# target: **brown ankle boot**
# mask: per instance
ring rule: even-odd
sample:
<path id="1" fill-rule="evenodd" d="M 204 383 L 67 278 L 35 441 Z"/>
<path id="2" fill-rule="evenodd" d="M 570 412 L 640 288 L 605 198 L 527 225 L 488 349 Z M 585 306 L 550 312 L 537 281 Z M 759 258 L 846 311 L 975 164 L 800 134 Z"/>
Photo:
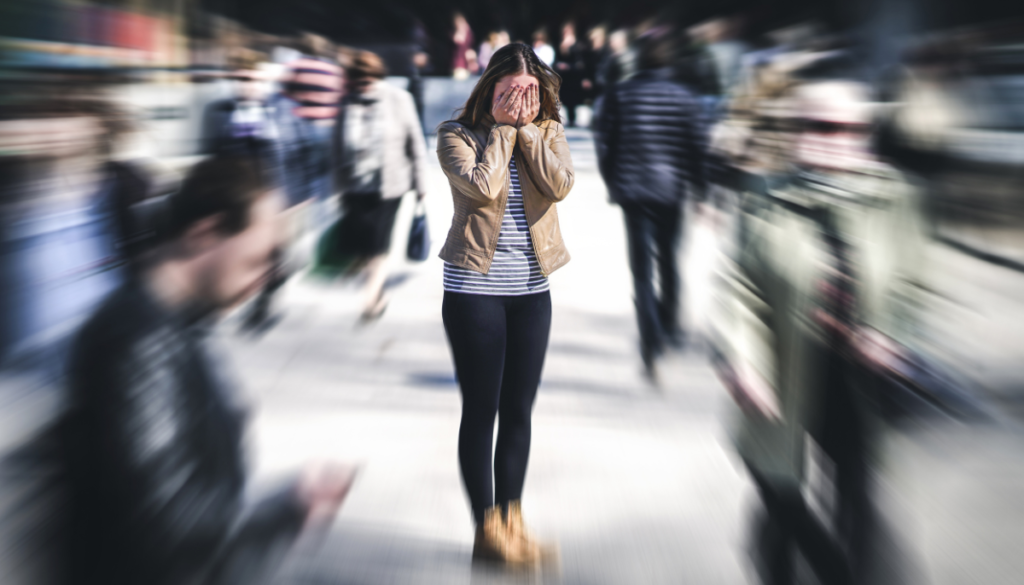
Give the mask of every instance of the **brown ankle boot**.
<path id="1" fill-rule="evenodd" d="M 507 563 L 508 543 L 507 532 L 500 508 L 492 507 L 486 510 L 483 524 L 477 526 L 472 558 L 476 560 L 483 560 Z"/>
<path id="2" fill-rule="evenodd" d="M 557 562 L 559 555 L 557 545 L 539 542 L 527 529 L 523 520 L 520 501 L 516 500 L 509 503 L 506 522 L 507 539 L 509 548 L 517 550 L 524 563 L 531 564 L 536 564 L 552 562 Z"/>

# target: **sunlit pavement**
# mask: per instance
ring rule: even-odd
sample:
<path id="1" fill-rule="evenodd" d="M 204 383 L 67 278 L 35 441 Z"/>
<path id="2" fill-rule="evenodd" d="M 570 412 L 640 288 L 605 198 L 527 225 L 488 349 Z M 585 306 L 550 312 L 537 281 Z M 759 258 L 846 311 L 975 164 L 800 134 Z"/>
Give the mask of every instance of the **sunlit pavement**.
<path id="1" fill-rule="evenodd" d="M 500 582 L 736 584 L 745 582 L 741 559 L 743 503 L 749 495 L 746 479 L 725 447 L 718 414 L 724 398 L 705 360 L 694 350 L 670 358 L 662 370 L 662 388 L 650 388 L 641 376 L 621 213 L 607 202 L 587 132 L 569 131 L 577 171 L 575 187 L 558 212 L 573 261 L 552 277 L 554 320 L 550 349 L 535 411 L 531 458 L 523 509 L 536 534 L 561 545 L 561 568 L 524 576 L 471 568 L 472 525 L 457 466 L 456 446 L 460 401 L 441 321 L 441 261 L 433 257 L 423 265 L 410 265 L 401 258 L 412 202 L 406 201 L 395 229 L 395 296 L 381 321 L 367 328 L 356 325 L 360 298 L 355 287 L 303 280 L 288 289 L 286 318 L 262 339 L 228 338 L 235 363 L 259 408 L 254 417 L 254 462 L 263 477 L 273 477 L 315 457 L 362 463 L 364 471 L 319 552 L 297 555 L 282 577 L 282 583 L 483 583 Z M 452 204 L 447 182 L 436 163 L 431 166 L 428 211 L 435 248 L 439 247 L 450 223 Z"/>
<path id="2" fill-rule="evenodd" d="M 558 211 L 574 261 L 553 276 L 554 323 L 548 360 L 535 411 L 533 449 L 524 502 L 527 521 L 540 536 L 561 545 L 561 566 L 530 575 L 471 568 L 472 527 L 458 472 L 456 451 L 459 399 L 441 323 L 441 263 L 436 258 L 414 265 L 402 259 L 413 201 L 404 201 L 394 234 L 394 299 L 380 323 L 358 327 L 359 295 L 354 285 L 297 279 L 285 289 L 285 319 L 260 339 L 236 335 L 237 323 L 225 323 L 222 336 L 245 390 L 252 394 L 252 462 L 261 488 L 315 458 L 362 464 L 360 479 L 320 548 L 303 542 L 277 581 L 282 584 L 469 583 L 708 584 L 749 582 L 744 519 L 755 497 L 725 438 L 722 416 L 726 400 L 698 347 L 670 357 L 661 370 L 662 388 L 654 390 L 641 378 L 621 213 L 607 202 L 587 132 L 569 131 L 577 172 L 576 189 Z M 887 526 L 876 540 L 882 561 L 870 583 L 1018 584 L 1024 571 L 1019 542 L 1024 542 L 1024 407 L 1024 301 L 1024 276 L 935 244 L 929 252 L 933 297 L 924 332 L 944 360 L 978 384 L 995 417 L 985 424 L 928 424 L 889 434 L 876 451 L 880 506 Z M 6 373 L 0 383 L 0 451 L 6 452 L 29 438 L 59 403 L 60 393 L 40 390 L 34 378 Z M 708 226 L 690 223 L 684 252 L 689 322 L 697 331 L 707 311 L 714 246 Z M 436 252 L 448 227 L 452 211 L 447 182 L 438 168 L 431 166 L 428 211 Z M 0 531 L 0 548 L 11 551 L 7 527 Z M 0 494 L 0 510 L 10 506 L 7 492 Z"/>
<path id="3" fill-rule="evenodd" d="M 365 328 L 356 324 L 361 300 L 355 285 L 299 279 L 286 289 L 286 318 L 261 339 L 225 335 L 234 362 L 257 407 L 253 419 L 253 464 L 266 483 L 314 458 L 363 464 L 361 477 L 321 547 L 302 546 L 280 576 L 279 583 L 309 584 L 434 583 L 737 584 L 749 582 L 745 519 L 755 496 L 725 437 L 722 415 L 725 398 L 698 347 L 670 357 L 661 369 L 662 388 L 652 389 L 641 376 L 621 213 L 607 201 L 587 132 L 569 131 L 577 173 L 575 189 L 558 211 L 573 261 L 552 277 L 554 320 L 550 350 L 535 410 L 532 454 L 523 505 L 528 522 L 540 536 L 561 545 L 560 567 L 526 575 L 471 567 L 472 526 L 457 467 L 456 445 L 460 402 L 441 322 L 441 262 L 434 257 L 422 264 L 408 264 L 402 257 L 413 201 L 404 201 L 394 233 L 394 298 L 381 321 Z M 1024 462 L 1019 417 L 1013 416 L 1024 330 L 1012 324 L 1024 314 L 1011 289 L 1024 280 L 936 246 L 931 252 L 942 294 L 926 327 L 956 366 L 988 384 L 988 391 L 1005 399 L 994 422 L 984 425 L 929 425 L 889 435 L 878 450 L 879 499 L 886 526 L 876 540 L 880 561 L 871 583 L 1018 583 L 1024 564 L 1017 551 L 1024 535 Z M 707 307 L 714 248 L 708 227 L 690 223 L 684 252 L 689 324 L 698 330 Z M 431 156 L 428 214 L 436 252 L 449 226 L 452 208 L 447 182 Z"/>

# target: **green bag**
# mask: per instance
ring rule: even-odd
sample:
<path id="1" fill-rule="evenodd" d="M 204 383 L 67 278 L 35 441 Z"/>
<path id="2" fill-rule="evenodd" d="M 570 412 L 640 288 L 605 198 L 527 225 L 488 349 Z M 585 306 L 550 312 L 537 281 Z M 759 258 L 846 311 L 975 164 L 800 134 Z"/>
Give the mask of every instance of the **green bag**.
<path id="1" fill-rule="evenodd" d="M 341 276 L 348 273 L 358 259 L 354 256 L 342 252 L 339 240 L 342 229 L 342 219 L 339 219 L 323 232 L 317 243 L 313 264 L 310 273 L 315 276 L 333 278 Z"/>

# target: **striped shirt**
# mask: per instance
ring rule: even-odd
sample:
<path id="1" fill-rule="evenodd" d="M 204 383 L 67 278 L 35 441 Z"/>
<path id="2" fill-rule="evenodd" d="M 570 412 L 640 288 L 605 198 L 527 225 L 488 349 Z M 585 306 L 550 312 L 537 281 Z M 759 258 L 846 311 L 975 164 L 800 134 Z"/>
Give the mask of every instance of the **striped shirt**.
<path id="1" fill-rule="evenodd" d="M 514 157 L 509 162 L 511 185 L 496 248 L 491 266 L 486 275 L 448 263 L 444 264 L 444 291 L 497 296 L 516 296 L 543 292 L 549 290 L 549 280 L 542 272 L 536 256 L 525 213 L 523 199 Z"/>
<path id="2" fill-rule="evenodd" d="M 333 120 L 337 114 L 339 101 L 341 97 L 343 80 L 341 68 L 334 64 L 318 58 L 304 56 L 290 63 L 288 76 L 285 82 L 285 92 L 300 105 L 293 112 L 300 118 L 316 120 L 320 119 Z"/>

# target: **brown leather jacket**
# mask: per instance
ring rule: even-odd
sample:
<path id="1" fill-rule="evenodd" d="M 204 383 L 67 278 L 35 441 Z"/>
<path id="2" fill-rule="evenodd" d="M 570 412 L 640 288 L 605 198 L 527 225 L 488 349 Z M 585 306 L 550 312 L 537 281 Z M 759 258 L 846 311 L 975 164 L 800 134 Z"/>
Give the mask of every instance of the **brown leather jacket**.
<path id="1" fill-rule="evenodd" d="M 439 255 L 444 260 L 455 265 L 486 274 L 489 270 L 495 251 L 510 188 L 509 161 L 515 153 L 527 221 L 538 261 L 544 274 L 549 275 L 569 261 L 570 257 L 561 236 L 555 204 L 565 198 L 573 186 L 574 174 L 569 150 L 562 125 L 551 119 L 517 129 L 513 126 L 486 123 L 473 130 L 453 121 L 443 123 L 438 130 L 437 154 L 443 170 L 449 179 L 454 200 L 454 218 L 446 242 Z"/>

